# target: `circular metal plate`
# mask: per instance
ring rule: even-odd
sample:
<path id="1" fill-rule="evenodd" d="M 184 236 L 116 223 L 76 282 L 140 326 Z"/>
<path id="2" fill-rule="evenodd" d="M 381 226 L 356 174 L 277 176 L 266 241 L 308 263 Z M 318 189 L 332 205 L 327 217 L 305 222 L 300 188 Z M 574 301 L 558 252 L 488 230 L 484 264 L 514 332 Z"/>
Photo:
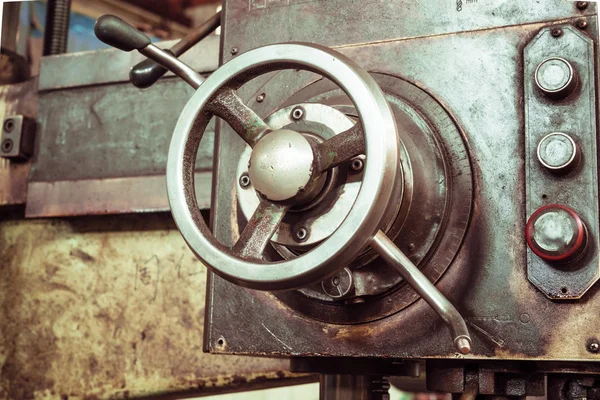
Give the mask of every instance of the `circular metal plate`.
<path id="1" fill-rule="evenodd" d="M 360 190 L 362 174 L 344 174 L 343 182 L 335 182 L 335 187 L 330 189 L 335 192 L 335 203 L 333 207 L 324 206 L 303 212 L 301 219 L 296 213 L 288 213 L 272 238 L 272 242 L 289 247 L 308 247 L 316 245 L 330 236 L 339 227 L 350 211 Z M 343 113 L 331 107 L 320 104 L 300 104 L 304 111 L 302 122 L 298 122 L 292 115 L 297 105 L 282 108 L 267 118 L 265 122 L 274 130 L 285 129 L 293 129 L 299 132 L 311 134 L 325 140 L 349 129 L 354 125 L 353 121 Z M 246 219 L 250 218 L 259 205 L 259 198 L 251 183 L 244 187 L 238 179 L 238 203 Z M 247 173 L 252 149 L 247 146 L 238 163 L 237 176 L 240 177 Z M 295 239 L 294 233 L 300 224 L 309 231 L 309 236 L 301 242 Z"/>
<path id="2" fill-rule="evenodd" d="M 469 222 L 472 204 L 473 185 L 471 168 L 467 150 L 462 133 L 452 117 L 432 96 L 412 83 L 393 76 L 373 73 L 372 75 L 383 90 L 394 114 L 402 145 L 399 153 L 404 173 L 404 184 L 399 182 L 404 188 L 404 202 L 398 205 L 397 217 L 390 229 L 396 243 L 426 275 L 432 281 L 437 281 L 451 264 L 460 247 Z M 277 293 L 277 297 L 291 307 L 313 318 L 332 323 L 362 323 L 385 317 L 401 310 L 420 298 L 390 267 L 370 253 L 365 251 L 356 262 L 350 264 L 357 298 L 340 302 L 327 296 L 320 285 L 315 285 L 296 291 Z M 331 106 L 352 117 L 356 112 L 346 96 L 331 83 L 324 79 L 309 85 L 281 103 L 284 108 L 300 103 L 317 102 Z M 273 93 L 268 83 L 260 92 Z"/>

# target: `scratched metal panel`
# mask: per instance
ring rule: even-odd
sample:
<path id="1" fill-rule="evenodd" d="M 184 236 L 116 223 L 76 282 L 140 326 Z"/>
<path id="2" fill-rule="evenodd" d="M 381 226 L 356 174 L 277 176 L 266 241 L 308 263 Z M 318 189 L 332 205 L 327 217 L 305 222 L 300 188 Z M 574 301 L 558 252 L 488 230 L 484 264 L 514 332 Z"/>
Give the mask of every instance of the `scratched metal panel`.
<path id="1" fill-rule="evenodd" d="M 143 92 L 129 83 L 80 87 L 40 93 L 38 121 L 40 127 L 37 147 L 31 174 L 31 181 L 47 181 L 107 178 L 164 174 L 171 135 L 181 111 L 195 90 L 177 78 L 162 80 Z M 198 169 L 212 169 L 213 137 L 211 126 L 200 151 Z"/>
<path id="2" fill-rule="evenodd" d="M 17 220 L 3 214 L 0 224 L 0 253 L 2 278 L 0 282 L 0 399 L 135 398 L 177 393 L 195 395 L 290 383 L 311 379 L 288 373 L 288 360 L 244 357 L 214 356 L 202 352 L 206 274 L 205 268 L 188 249 L 168 214 L 59 220 Z"/>
<path id="3" fill-rule="evenodd" d="M 466 358 L 545 360 L 600 360 L 599 355 L 587 352 L 587 341 L 598 334 L 600 300 L 598 284 L 578 303 L 556 303 L 549 300 L 528 281 L 526 271 L 524 163 L 522 49 L 548 22 L 516 26 L 519 22 L 572 17 L 559 23 L 575 24 L 581 14 L 573 2 L 548 0 L 532 2 L 497 1 L 473 3 L 464 2 L 466 8 L 474 6 L 484 11 L 483 22 L 495 12 L 489 5 L 494 4 L 505 11 L 499 17 L 507 27 L 446 35 L 439 32 L 437 23 L 422 24 L 423 15 L 433 11 L 422 1 L 423 13 L 396 11 L 396 18 L 385 12 L 384 2 L 368 1 L 378 13 L 372 15 L 356 1 L 342 6 L 335 1 L 298 4 L 292 1 L 290 7 L 269 7 L 250 11 L 247 23 L 242 21 L 241 10 L 249 6 L 246 0 L 228 2 L 224 49 L 239 45 L 244 50 L 268 43 L 292 39 L 341 45 L 341 51 L 368 70 L 400 76 L 424 88 L 445 105 L 465 131 L 475 178 L 475 205 L 469 230 L 457 258 L 438 284 L 438 288 L 453 302 L 466 318 L 474 339 L 473 354 Z M 326 324 L 303 317 L 278 301 L 273 295 L 241 289 L 215 276 L 210 282 L 212 290 L 206 347 L 210 352 L 241 354 L 386 357 L 423 357 L 456 358 L 446 327 L 435 313 L 422 300 L 395 315 L 372 323 L 350 326 Z M 227 244 L 238 234 L 234 197 L 235 173 L 234 152 L 243 150 L 243 144 L 228 128 L 220 127 L 216 196 L 217 201 L 213 212 L 217 236 Z M 243 88 L 242 94 L 250 106 L 266 116 L 279 101 L 283 102 L 304 77 L 291 73 L 267 82 L 252 82 Z M 409 31 L 419 29 L 431 36 L 394 41 L 372 34 L 390 29 L 390 19 L 397 28 L 395 35 L 418 35 Z M 301 18 L 294 15 L 302 11 L 310 14 L 310 8 L 322 18 L 303 34 L 300 27 L 310 22 L 314 15 Z M 591 17 L 587 32 L 596 42 L 597 18 Z M 265 92 L 270 101 L 267 107 L 255 102 L 256 94 Z M 443 22 L 450 11 L 430 14 Z M 286 23 L 271 25 L 273 16 Z M 357 45 L 375 39 L 382 42 Z M 520 7 L 525 15 L 513 12 Z M 337 21 L 337 29 L 333 31 L 333 21 Z"/>
<path id="4" fill-rule="evenodd" d="M 539 1 L 525 0 L 232 0 L 225 3 L 224 49 L 237 47 L 241 53 L 258 46 L 280 42 L 291 41 L 314 42 L 331 46 L 343 46 L 366 43 L 484 29 L 492 27 L 506 26 L 594 14 L 596 7 L 594 3 L 586 10 L 582 12 L 576 9 L 575 2 L 564 0 L 543 0 Z"/>

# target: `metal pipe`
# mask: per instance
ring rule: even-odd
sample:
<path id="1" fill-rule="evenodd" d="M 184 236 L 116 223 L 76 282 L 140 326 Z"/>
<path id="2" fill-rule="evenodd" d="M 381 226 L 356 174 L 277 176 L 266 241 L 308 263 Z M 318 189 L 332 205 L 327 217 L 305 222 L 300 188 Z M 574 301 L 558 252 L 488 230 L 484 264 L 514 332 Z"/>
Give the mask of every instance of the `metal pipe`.
<path id="1" fill-rule="evenodd" d="M 198 89 L 205 79 L 193 69 L 169 53 L 151 44 L 146 47 L 139 50 L 139 52 L 155 61 L 171 71 L 180 77 L 195 89 Z"/>
<path id="2" fill-rule="evenodd" d="M 471 339 L 465 322 L 463 318 L 453 305 L 446 299 L 428 279 L 396 245 L 387 236 L 384 232 L 378 231 L 372 241 L 371 246 L 386 262 L 395 268 L 405 281 L 437 312 L 447 325 L 451 332 L 455 348 L 462 354 L 468 354 L 471 350 Z"/>
<path id="3" fill-rule="evenodd" d="M 46 15 L 46 20 L 43 55 L 45 56 L 61 54 L 67 51 L 70 16 L 71 0 L 48 0 Z"/>
<path id="4" fill-rule="evenodd" d="M 320 400 L 389 400 L 389 381 L 384 377 L 378 376 L 356 375 L 321 375 L 320 380 Z"/>

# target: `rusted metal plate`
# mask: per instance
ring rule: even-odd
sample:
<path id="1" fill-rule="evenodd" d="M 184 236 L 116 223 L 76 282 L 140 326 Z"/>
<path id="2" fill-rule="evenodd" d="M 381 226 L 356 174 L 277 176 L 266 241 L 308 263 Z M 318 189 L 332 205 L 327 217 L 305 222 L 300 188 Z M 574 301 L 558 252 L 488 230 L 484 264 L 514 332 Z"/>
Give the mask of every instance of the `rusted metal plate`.
<path id="1" fill-rule="evenodd" d="M 89 399 L 110 398 L 133 398 L 177 393 L 195 395 L 293 383 L 314 379 L 288 373 L 288 360 L 210 355 L 202 352 L 206 274 L 205 268 L 188 249 L 167 213 L 61 220 L 18 220 L 4 214 L 0 223 L 0 251 L 2 278 L 0 282 L 0 399 L 79 398 Z"/>
<path id="2" fill-rule="evenodd" d="M 474 341 L 472 354 L 466 360 L 598 361 L 600 356 L 587 351 L 590 338 L 596 337 L 600 321 L 597 310 L 600 306 L 599 288 L 596 284 L 580 302 L 558 303 L 548 299 L 527 280 L 525 229 L 525 141 L 523 135 L 523 48 L 542 28 L 555 24 L 576 25 L 583 14 L 595 14 L 595 5 L 582 12 L 569 2 L 542 0 L 534 4 L 500 0 L 464 4 L 465 10 L 480 10 L 483 14 L 471 13 L 472 25 L 454 24 L 449 35 L 447 20 L 456 14 L 432 10 L 438 2 L 413 3 L 411 7 L 394 7 L 399 2 L 361 2 L 361 22 L 355 18 L 356 7 L 328 2 L 280 2 L 282 8 L 268 2 L 247 12 L 248 1 L 233 0 L 227 3 L 224 48 L 239 47 L 241 51 L 277 41 L 300 40 L 334 45 L 368 71 L 401 77 L 428 92 L 444 106 L 463 130 L 472 164 L 475 191 L 472 215 L 465 238 L 452 264 L 437 284 L 438 289 L 453 302 L 468 322 Z M 288 307 L 272 294 L 245 290 L 214 276 L 210 281 L 211 309 L 207 314 L 207 350 L 217 353 L 309 356 L 338 356 L 394 358 L 463 358 L 454 352 L 443 322 L 422 300 L 391 316 L 365 324 L 347 325 L 319 322 Z M 229 244 L 239 235 L 235 196 L 237 155 L 243 151 L 243 144 L 226 126 L 220 126 L 218 141 L 216 203 L 213 210 L 215 233 L 223 243 Z M 299 89 L 307 85 L 307 78 L 290 73 L 280 86 L 254 81 L 244 87 L 240 96 L 263 117 L 274 111 Z M 309 14 L 322 18 L 308 29 L 306 17 L 284 27 L 273 21 L 296 21 L 295 13 Z M 588 23 L 587 35 L 597 40 L 597 18 L 593 16 L 585 18 Z M 327 30 L 329 21 L 335 21 L 338 26 L 352 26 L 352 29 Z M 264 101 L 259 104 L 254 99 L 264 93 Z M 394 8 L 391 13 L 382 12 L 382 7 Z M 232 56 L 223 52 L 225 61 Z"/>
<path id="3" fill-rule="evenodd" d="M 26 202 L 27 188 L 27 182 L 30 169 L 30 162 L 20 162 L 10 161 L 0 157 L 0 206 L 22 205 Z M 9 85 L 0 86 L 0 120 L 9 115 L 23 115 L 29 117 L 35 118 L 37 113 L 37 80 L 32 80 L 21 83 Z"/>
<path id="4" fill-rule="evenodd" d="M 166 188 L 166 177 L 162 175 L 150 176 L 51 182 L 32 182 L 29 186 L 29 193 L 26 211 L 26 218 L 77 216 L 170 211 Z M 201 209 L 210 209 L 212 175 L 210 171 L 196 173 L 195 186 L 198 204 Z"/>

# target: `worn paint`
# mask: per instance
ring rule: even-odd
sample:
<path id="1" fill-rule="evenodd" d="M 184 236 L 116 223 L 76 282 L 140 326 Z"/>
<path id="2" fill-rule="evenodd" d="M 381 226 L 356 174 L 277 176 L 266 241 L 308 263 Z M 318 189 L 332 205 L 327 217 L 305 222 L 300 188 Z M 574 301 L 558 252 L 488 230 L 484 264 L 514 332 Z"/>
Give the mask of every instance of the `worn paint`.
<path id="1" fill-rule="evenodd" d="M 202 352 L 206 270 L 188 249 L 169 216 L 153 215 L 57 220 L 22 220 L 5 216 L 0 223 L 0 253 L 2 278 L 0 282 L 0 398 L 13 399 L 54 398 L 130 398 L 180 392 L 225 391 L 257 384 L 268 385 L 300 377 L 288 373 L 288 360 L 229 356 L 213 356 Z"/>

